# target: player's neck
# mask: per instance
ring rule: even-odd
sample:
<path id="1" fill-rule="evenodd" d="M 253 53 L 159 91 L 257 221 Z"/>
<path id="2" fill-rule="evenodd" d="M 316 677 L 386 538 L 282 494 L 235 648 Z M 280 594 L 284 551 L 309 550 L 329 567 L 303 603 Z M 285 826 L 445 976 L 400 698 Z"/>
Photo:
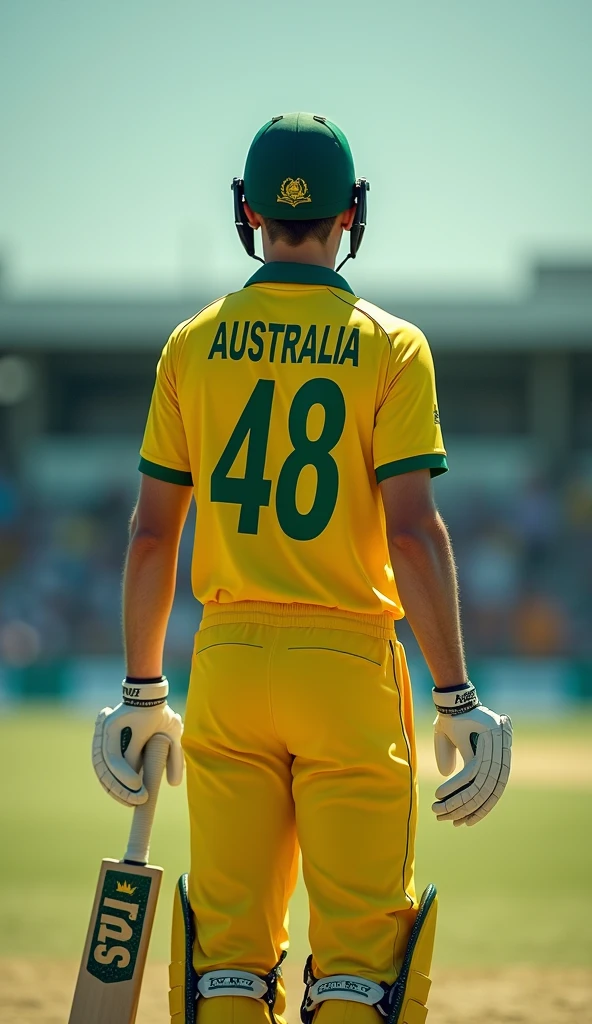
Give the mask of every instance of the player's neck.
<path id="1" fill-rule="evenodd" d="M 314 265 L 334 269 L 337 253 L 332 246 L 324 245 L 317 241 L 310 239 L 297 246 L 290 246 L 282 241 L 271 243 L 268 239 L 266 245 L 264 239 L 264 254 L 266 262 L 284 262 Z"/>

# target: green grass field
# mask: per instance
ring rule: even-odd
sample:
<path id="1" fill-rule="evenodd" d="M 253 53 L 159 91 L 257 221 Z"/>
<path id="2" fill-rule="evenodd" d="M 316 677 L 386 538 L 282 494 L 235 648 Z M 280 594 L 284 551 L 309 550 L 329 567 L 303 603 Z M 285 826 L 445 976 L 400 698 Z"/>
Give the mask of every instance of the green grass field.
<path id="1" fill-rule="evenodd" d="M 433 782 L 423 783 L 417 859 L 418 886 L 434 880 L 442 897 L 436 962 L 477 965 L 524 963 L 564 965 L 589 964 L 592 945 L 590 852 L 592 833 L 592 790 L 547 788 L 543 784 L 525 785 L 517 778 L 492 816 L 471 830 L 436 823 L 430 810 Z M 123 855 L 130 813 L 103 794 L 95 779 L 89 758 L 93 720 L 48 710 L 10 713 L 0 720 L 0 802 L 2 822 L 0 852 L 0 956 L 76 958 L 80 955 L 101 857 Z M 151 860 L 166 869 L 152 947 L 152 958 L 167 959 L 171 892 L 179 874 L 189 865 L 184 791 L 163 786 L 153 838 Z M 293 902 L 291 962 L 303 961 L 307 951 L 306 897 L 300 885 Z M 564 739 L 583 748 L 590 731 L 590 718 L 565 722 Z M 551 727 L 528 723 L 515 739 L 542 747 Z"/>

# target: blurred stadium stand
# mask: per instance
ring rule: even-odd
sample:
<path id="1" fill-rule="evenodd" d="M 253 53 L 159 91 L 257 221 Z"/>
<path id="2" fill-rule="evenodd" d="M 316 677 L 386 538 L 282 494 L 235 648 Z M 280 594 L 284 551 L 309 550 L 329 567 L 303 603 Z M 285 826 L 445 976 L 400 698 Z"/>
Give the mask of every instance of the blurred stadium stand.
<path id="1" fill-rule="evenodd" d="M 592 700 L 592 264 L 547 263 L 536 266 L 530 290 L 516 301 L 434 300 L 375 293 L 371 299 L 421 326 L 430 340 L 436 361 L 441 413 L 451 472 L 435 484 L 439 504 L 450 527 L 460 570 L 466 640 L 472 672 L 486 690 L 511 683 L 527 699 L 533 691 L 550 708 L 574 698 Z M 41 696 L 81 694 L 94 703 L 121 670 L 119 611 L 120 580 L 127 524 L 137 485 L 137 455 L 159 352 L 171 329 L 212 297 L 177 299 L 15 299 L 0 294 L 0 686 L 6 694 Z M 186 677 L 199 610 L 191 595 L 189 577 L 191 526 L 184 535 L 177 596 L 168 638 L 167 669 L 180 686 Z M 416 674 L 425 675 L 405 626 L 400 631 L 416 663 Z"/>

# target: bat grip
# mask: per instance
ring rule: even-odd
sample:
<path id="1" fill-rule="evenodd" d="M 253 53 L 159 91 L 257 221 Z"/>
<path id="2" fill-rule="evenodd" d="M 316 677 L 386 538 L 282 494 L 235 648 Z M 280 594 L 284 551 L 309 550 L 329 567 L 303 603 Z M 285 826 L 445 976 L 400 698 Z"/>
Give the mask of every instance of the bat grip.
<path id="1" fill-rule="evenodd" d="M 148 863 L 151 830 L 153 824 L 158 794 L 169 751 L 169 742 L 163 734 L 156 734 L 147 743 L 144 751 L 143 766 L 143 781 L 148 792 L 148 800 L 143 804 L 135 807 L 127 848 L 124 857 L 124 861 L 142 864 Z"/>

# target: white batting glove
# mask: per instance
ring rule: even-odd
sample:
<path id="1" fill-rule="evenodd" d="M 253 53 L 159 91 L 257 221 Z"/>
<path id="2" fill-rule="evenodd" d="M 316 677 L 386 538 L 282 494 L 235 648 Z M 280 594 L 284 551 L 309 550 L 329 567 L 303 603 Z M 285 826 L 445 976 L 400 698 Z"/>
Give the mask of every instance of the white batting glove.
<path id="1" fill-rule="evenodd" d="M 489 813 L 504 792 L 509 776 L 511 760 L 512 724 L 509 717 L 497 714 L 480 704 L 475 687 L 469 682 L 459 687 L 448 690 L 433 690 L 433 697 L 438 713 L 434 723 L 435 731 L 434 738 L 436 763 L 441 774 L 447 776 L 455 769 L 457 749 L 464 761 L 464 768 L 436 790 L 436 802 L 431 806 L 439 821 L 451 820 L 455 826 L 475 824 Z"/>
<path id="2" fill-rule="evenodd" d="M 181 739 L 183 728 L 181 717 L 167 705 L 168 681 L 163 677 L 159 682 L 123 681 L 123 701 L 113 709 L 106 707 L 99 714 L 96 721 L 92 749 L 93 767 L 102 786 L 113 798 L 126 805 L 142 805 L 148 798 L 148 792 L 139 773 L 142 765 L 144 747 L 150 738 L 156 734 L 165 736 L 170 743 L 166 769 L 169 784 L 175 786 L 182 782 L 184 765 Z"/>

